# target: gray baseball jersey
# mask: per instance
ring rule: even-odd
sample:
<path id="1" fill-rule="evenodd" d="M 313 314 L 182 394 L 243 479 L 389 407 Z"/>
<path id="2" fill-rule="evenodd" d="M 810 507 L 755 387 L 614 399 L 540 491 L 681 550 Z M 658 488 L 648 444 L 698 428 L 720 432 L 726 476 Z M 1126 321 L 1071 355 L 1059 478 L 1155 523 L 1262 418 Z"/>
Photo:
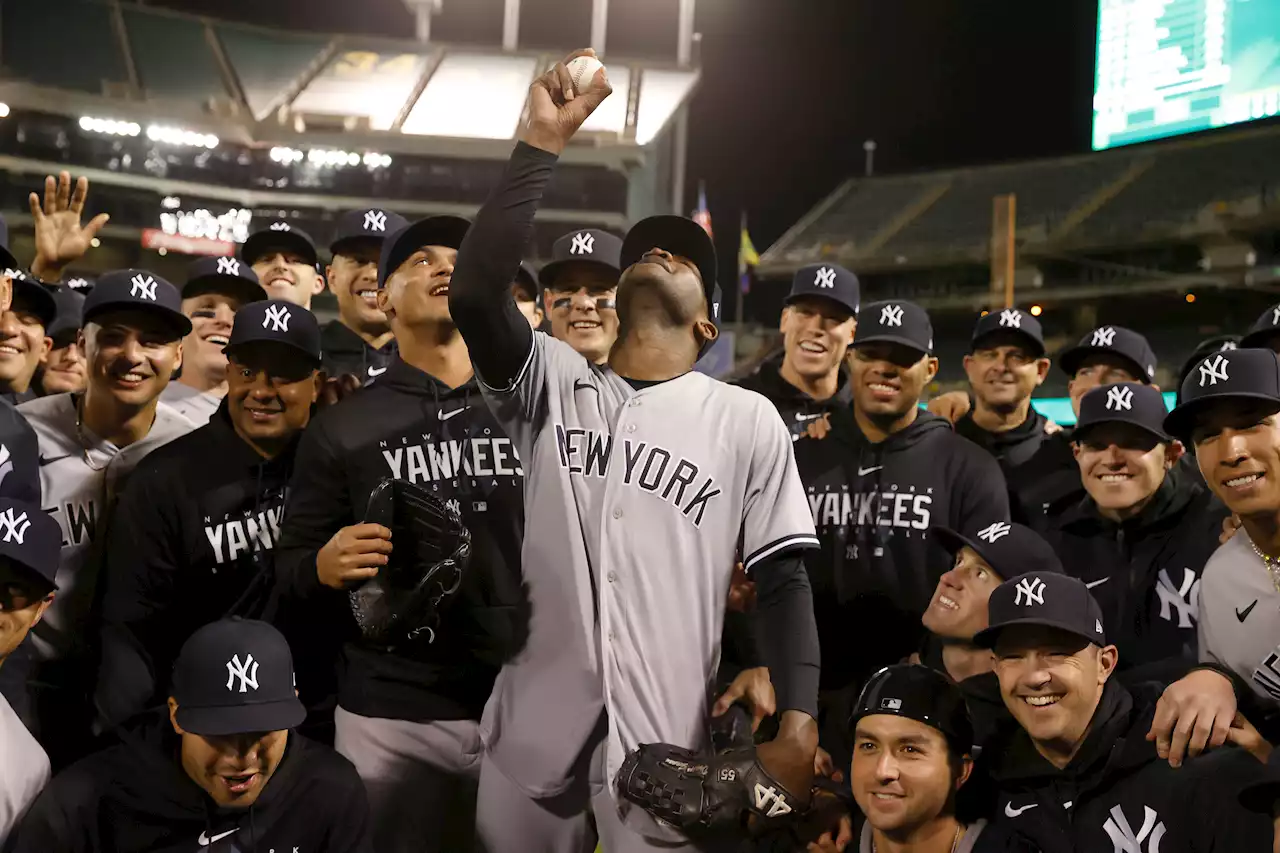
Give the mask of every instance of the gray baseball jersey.
<path id="1" fill-rule="evenodd" d="M 123 485 L 123 478 L 151 451 L 169 441 L 194 429 L 194 424 L 161 402 L 153 426 L 144 438 L 122 449 L 84 429 L 83 442 L 76 427 L 76 408 L 71 393 L 38 398 L 19 407 L 37 435 L 42 493 L 45 510 L 59 523 L 62 533 L 62 549 L 57 577 L 58 591 L 53 603 L 30 633 L 35 650 L 41 659 L 60 658 L 85 637 L 77 636 L 93 602 L 96 579 L 81 572 L 92 541 L 104 522 L 105 513 Z"/>
<path id="2" fill-rule="evenodd" d="M 1242 530 L 1218 548 L 1206 564 L 1200 584 L 1198 638 L 1200 661 L 1218 663 L 1231 669 L 1270 705 L 1280 707 L 1280 597 L 1260 557 L 1254 552 L 1247 534 Z"/>
<path id="3" fill-rule="evenodd" d="M 161 400 L 198 427 L 206 425 L 217 410 L 225 396 L 225 390 L 201 391 L 178 382 L 170 382 L 161 395 Z"/>
<path id="4" fill-rule="evenodd" d="M 612 780 L 627 752 L 644 742 L 666 742 L 697 749 L 705 746 L 709 698 L 719 658 L 721 631 L 732 568 L 740 551 L 748 573 L 767 557 L 789 549 L 817 547 L 811 513 L 795 468 L 790 436 L 766 398 L 694 372 L 637 391 L 609 368 L 592 365 L 566 344 L 537 332 L 525 365 L 510 390 L 484 389 L 491 407 L 519 449 L 526 476 L 526 531 L 521 558 L 532 605 L 530 636 L 524 651 L 501 671 L 481 726 L 491 757 L 516 784 L 536 798 L 564 791 L 568 773 L 604 709 L 609 719 L 605 778 Z"/>

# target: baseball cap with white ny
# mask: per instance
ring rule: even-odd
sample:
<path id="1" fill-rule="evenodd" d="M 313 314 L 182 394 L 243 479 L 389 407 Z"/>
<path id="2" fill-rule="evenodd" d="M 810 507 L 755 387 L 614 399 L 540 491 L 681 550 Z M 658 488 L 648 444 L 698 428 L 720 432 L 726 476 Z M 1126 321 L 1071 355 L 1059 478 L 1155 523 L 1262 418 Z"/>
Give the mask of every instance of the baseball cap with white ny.
<path id="1" fill-rule="evenodd" d="M 989 601 L 989 627 L 974 636 L 974 644 L 981 648 L 994 648 L 1001 631 L 1009 627 L 1021 625 L 1035 625 L 1056 628 L 1076 635 L 1098 646 L 1106 645 L 1101 608 L 1083 581 L 1064 574 L 1036 571 L 1007 580 L 992 591 Z"/>
<path id="2" fill-rule="evenodd" d="M 172 696 L 177 702 L 176 721 L 183 730 L 194 734 L 212 736 L 269 732 L 295 728 L 306 717 L 305 709 L 296 694 L 292 657 L 287 641 L 274 626 L 261 621 L 230 617 L 202 626 L 184 643 L 174 668 Z"/>

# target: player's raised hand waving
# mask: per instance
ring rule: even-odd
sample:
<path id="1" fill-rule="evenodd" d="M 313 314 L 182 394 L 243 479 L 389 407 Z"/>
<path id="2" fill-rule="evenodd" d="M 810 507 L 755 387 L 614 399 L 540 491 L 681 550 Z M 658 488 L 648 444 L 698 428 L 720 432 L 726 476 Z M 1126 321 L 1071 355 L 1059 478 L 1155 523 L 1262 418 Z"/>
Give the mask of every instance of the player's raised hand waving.
<path id="1" fill-rule="evenodd" d="M 530 88 L 527 125 L 521 138 L 528 144 L 558 155 L 585 121 L 612 91 L 603 65 L 596 70 L 589 80 L 582 80 L 576 88 L 570 67 L 574 60 L 584 56 L 595 60 L 594 50 L 587 49 L 574 52 L 545 73 L 535 79 Z"/>

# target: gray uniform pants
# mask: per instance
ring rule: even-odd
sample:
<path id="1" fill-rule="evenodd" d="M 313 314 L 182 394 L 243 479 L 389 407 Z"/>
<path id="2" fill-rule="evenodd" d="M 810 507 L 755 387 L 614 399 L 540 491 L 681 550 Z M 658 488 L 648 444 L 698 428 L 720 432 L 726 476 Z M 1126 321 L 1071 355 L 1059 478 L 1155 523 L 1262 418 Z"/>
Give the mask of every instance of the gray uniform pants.
<path id="1" fill-rule="evenodd" d="M 476 721 L 460 720 L 417 722 L 358 716 L 339 707 L 335 713 L 335 748 L 353 763 L 367 790 L 374 833 L 374 848 L 381 853 L 467 853 L 474 848 L 475 800 L 482 748 Z"/>
<path id="2" fill-rule="evenodd" d="M 476 814 L 478 853 L 593 853 L 598 841 L 604 853 L 723 853 L 738 849 L 738 841 L 728 841 L 722 845 L 668 844 L 646 838 L 623 824 L 604 781 L 605 743 L 602 738 L 585 748 L 568 791 L 553 798 L 534 799 L 513 783 L 486 754 L 482 761 Z"/>

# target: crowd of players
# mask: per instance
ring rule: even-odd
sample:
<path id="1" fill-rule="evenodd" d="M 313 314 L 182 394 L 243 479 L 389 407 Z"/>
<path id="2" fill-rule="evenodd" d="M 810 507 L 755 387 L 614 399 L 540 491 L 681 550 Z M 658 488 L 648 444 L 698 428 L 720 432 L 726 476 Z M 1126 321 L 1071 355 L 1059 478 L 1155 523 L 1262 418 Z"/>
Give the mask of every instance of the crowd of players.
<path id="1" fill-rule="evenodd" d="M 314 241 L 282 221 L 251 235 L 237 257 L 196 259 L 180 289 L 145 269 L 103 273 L 86 294 L 63 280 L 106 218 L 80 224 L 88 185 L 63 174 L 32 199 L 37 252 L 28 272 L 0 250 L 0 591 L 0 839 L 16 851 L 496 851 L 787 850 L 922 853 L 1271 850 L 1280 792 L 1280 542 L 1280 305 L 1241 337 L 1207 340 L 1185 366 L 1174 411 L 1152 384 L 1157 358 L 1139 332 L 1103 325 L 1050 363 L 1038 320 L 1012 307 L 979 318 L 964 365 L 971 390 L 920 404 L 938 367 L 928 313 L 905 300 L 862 304 L 857 277 L 833 264 L 798 271 L 780 321 L 784 352 L 733 386 L 691 371 L 718 333 L 717 262 L 709 237 L 690 219 L 654 216 L 622 238 L 590 228 L 566 233 L 541 271 L 521 262 L 539 200 L 570 137 L 610 90 L 602 79 L 578 93 L 560 63 L 531 88 L 528 124 L 500 184 L 473 222 L 443 215 L 409 223 L 388 210 L 361 209 L 342 216 L 323 275 Z M 748 839 L 688 839 L 620 799 L 611 783 L 626 752 L 647 741 L 706 748 L 709 718 L 747 704 L 794 791 L 817 785 L 805 835 L 790 826 Z M 451 502 L 472 530 L 472 554 L 462 587 L 423 641 L 383 648 L 361 640 L 345 593 L 386 566 L 395 532 L 364 520 L 370 493 L 385 476 L 410 480 Z M 1033 411 L 1030 397 L 1052 368 L 1066 371 L 1077 426 L 1064 431 Z M 327 285 L 340 317 L 322 328 L 309 308 Z"/>

